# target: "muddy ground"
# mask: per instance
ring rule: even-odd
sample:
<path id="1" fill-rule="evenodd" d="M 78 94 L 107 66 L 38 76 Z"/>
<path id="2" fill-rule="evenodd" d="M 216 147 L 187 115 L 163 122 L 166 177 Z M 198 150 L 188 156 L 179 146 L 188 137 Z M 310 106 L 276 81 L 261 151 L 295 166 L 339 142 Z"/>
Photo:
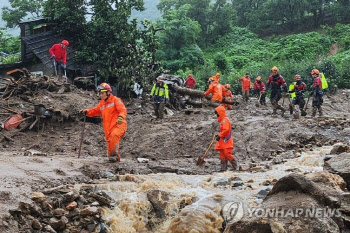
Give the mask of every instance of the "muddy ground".
<path id="1" fill-rule="evenodd" d="M 78 110 L 95 106 L 99 100 L 93 91 L 85 91 L 72 86 L 70 91 L 59 94 L 43 90 L 39 90 L 28 95 L 13 96 L 6 101 L 1 101 L 0 106 L 8 107 L 17 111 L 33 113 L 35 104 L 44 104 L 47 108 L 51 107 L 61 114 L 51 119 L 41 119 L 39 124 L 29 130 L 20 131 L 23 123 L 16 129 L 10 131 L 0 130 L 0 216 L 0 232 L 18 232 L 8 211 L 17 207 L 19 202 L 29 199 L 33 191 L 38 191 L 64 184 L 93 183 L 100 178 L 106 177 L 107 172 L 122 174 L 130 173 L 135 174 L 163 173 L 167 172 L 181 174 L 210 174 L 219 170 L 218 153 L 213 149 L 209 152 L 206 167 L 197 167 L 195 161 L 204 153 L 210 142 L 214 133 L 218 132 L 219 126 L 212 107 L 200 108 L 191 108 L 177 111 L 168 106 L 164 120 L 157 120 L 153 115 L 152 104 L 146 100 L 128 99 L 123 100 L 128 109 L 128 127 L 126 135 L 121 142 L 121 164 L 107 163 L 105 142 L 100 119 L 87 119 L 81 157 L 78 159 L 79 144 L 83 127 L 83 116 L 78 114 Z M 240 103 L 227 113 L 232 122 L 234 142 L 234 153 L 244 170 L 261 167 L 267 168 L 276 157 L 291 158 L 297 153 L 317 146 L 332 145 L 338 142 L 348 143 L 350 130 L 349 91 L 339 91 L 334 95 L 324 98 L 324 117 L 311 118 L 311 107 L 309 107 L 307 116 L 296 120 L 287 112 L 284 117 L 271 115 L 272 111 L 269 101 L 266 107 L 255 107 L 256 99 L 252 97 L 248 104 L 241 103 L 241 96 L 236 96 Z M 41 155 L 26 156 L 28 150 L 37 150 Z M 149 163 L 138 163 L 137 158 L 149 158 Z M 0 121 L 4 122 L 10 115 L 0 115 Z M 284 104 L 286 108 L 289 101 L 285 100 Z M 1 113 L 9 113 L 4 110 L 0 110 Z"/>

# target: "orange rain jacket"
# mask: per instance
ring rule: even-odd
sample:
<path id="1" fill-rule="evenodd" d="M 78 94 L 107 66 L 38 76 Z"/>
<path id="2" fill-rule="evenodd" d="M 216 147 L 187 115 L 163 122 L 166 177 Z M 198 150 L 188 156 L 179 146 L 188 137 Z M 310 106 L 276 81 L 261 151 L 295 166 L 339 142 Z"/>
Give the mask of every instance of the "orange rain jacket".
<path id="1" fill-rule="evenodd" d="M 226 115 L 226 111 L 224 107 L 222 106 L 220 106 L 214 109 L 219 113 L 218 121 L 220 124 L 220 132 L 218 135 L 220 138 L 220 140 L 216 143 L 215 148 L 216 150 L 229 149 L 233 149 L 234 143 L 233 144 L 233 139 L 231 125 L 229 118 Z"/>
<path id="2" fill-rule="evenodd" d="M 110 95 L 107 100 L 100 100 L 99 104 L 95 107 L 87 110 L 87 116 L 91 117 L 96 116 L 100 116 L 101 114 L 103 121 L 103 127 L 105 135 L 106 140 L 108 140 L 110 135 L 113 130 L 114 129 L 118 127 L 126 131 L 127 125 L 126 119 L 127 111 L 127 110 L 121 99 L 111 94 Z M 117 124 L 117 119 L 120 115 L 124 119 L 121 124 Z"/>
<path id="3" fill-rule="evenodd" d="M 241 82 L 242 82 L 242 89 L 243 91 L 247 91 L 250 90 L 251 85 L 251 81 L 249 77 L 245 76 L 244 76 L 238 80 Z"/>
<path id="4" fill-rule="evenodd" d="M 212 93 L 212 97 L 211 100 L 214 100 L 222 102 L 223 96 L 223 89 L 221 83 L 220 85 L 218 81 L 213 81 L 209 86 L 208 90 L 203 94 L 206 95 L 210 95 L 208 94 Z"/>

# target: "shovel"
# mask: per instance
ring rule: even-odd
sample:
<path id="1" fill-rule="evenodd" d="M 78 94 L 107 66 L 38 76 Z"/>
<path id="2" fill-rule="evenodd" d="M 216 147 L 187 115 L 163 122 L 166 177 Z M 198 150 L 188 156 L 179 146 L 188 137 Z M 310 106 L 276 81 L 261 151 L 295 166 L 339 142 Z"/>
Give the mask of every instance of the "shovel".
<path id="1" fill-rule="evenodd" d="M 289 97 L 288 98 L 289 102 L 293 112 L 293 115 L 294 119 L 299 119 L 300 118 L 299 113 L 295 111 L 295 108 L 294 103 L 293 105 Z"/>
<path id="2" fill-rule="evenodd" d="M 55 74 L 55 76 L 57 76 L 57 72 L 56 63 L 55 59 L 53 59 L 54 68 Z"/>
<path id="3" fill-rule="evenodd" d="M 258 101 L 255 106 L 258 107 L 260 106 L 260 101 L 262 94 L 261 92 L 260 92 Z"/>
<path id="4" fill-rule="evenodd" d="M 81 152 L 82 143 L 84 138 L 85 125 L 86 119 L 86 115 L 84 115 L 84 120 L 83 127 L 81 135 L 80 143 L 79 147 L 79 151 L 78 158 L 80 158 Z"/>
<path id="5" fill-rule="evenodd" d="M 67 79 L 66 70 L 64 70 L 65 80 L 66 84 L 67 83 Z"/>
<path id="6" fill-rule="evenodd" d="M 207 154 L 211 148 L 213 144 L 215 141 L 215 134 L 214 134 L 211 142 L 209 146 L 202 157 L 199 156 L 197 161 L 197 165 L 202 166 L 204 166 L 206 162 L 204 161 L 206 160 L 204 160 Z"/>
<path id="7" fill-rule="evenodd" d="M 307 114 L 307 112 L 306 112 L 309 101 L 309 100 L 311 96 L 310 94 L 309 94 L 306 105 L 305 104 L 305 108 L 302 114 L 302 116 L 306 116 Z"/>

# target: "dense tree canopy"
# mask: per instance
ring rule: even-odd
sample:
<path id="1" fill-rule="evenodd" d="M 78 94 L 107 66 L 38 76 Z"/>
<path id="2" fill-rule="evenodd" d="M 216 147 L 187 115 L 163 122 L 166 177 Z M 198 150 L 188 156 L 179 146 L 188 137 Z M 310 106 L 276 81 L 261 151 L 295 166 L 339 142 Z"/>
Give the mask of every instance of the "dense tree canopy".
<path id="1" fill-rule="evenodd" d="M 6 26 L 10 28 L 12 28 L 18 26 L 18 23 L 26 17 L 32 17 L 30 18 L 40 17 L 42 12 L 42 7 L 45 0 L 9 0 L 11 7 L 3 7 L 2 10 L 2 19 L 6 22 Z"/>

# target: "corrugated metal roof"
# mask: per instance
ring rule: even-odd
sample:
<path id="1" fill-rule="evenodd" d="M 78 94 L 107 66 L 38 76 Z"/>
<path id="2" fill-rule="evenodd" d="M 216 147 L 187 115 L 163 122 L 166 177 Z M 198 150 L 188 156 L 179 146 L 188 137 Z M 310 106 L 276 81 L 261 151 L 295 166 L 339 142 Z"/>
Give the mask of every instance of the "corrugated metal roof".
<path id="1" fill-rule="evenodd" d="M 50 58 L 49 50 L 51 46 L 57 43 L 60 43 L 64 38 L 56 35 L 54 31 L 49 31 L 41 33 L 22 37 L 22 39 L 25 43 L 27 47 L 27 53 L 31 51 L 43 62 L 47 67 L 52 68 L 53 65 Z M 67 50 L 67 69 L 74 70 L 81 70 L 82 73 L 85 74 L 93 70 L 92 69 L 91 66 L 87 66 L 74 64 L 73 57 L 76 50 L 75 46 L 73 41 L 67 39 L 70 43 L 70 44 Z"/>

